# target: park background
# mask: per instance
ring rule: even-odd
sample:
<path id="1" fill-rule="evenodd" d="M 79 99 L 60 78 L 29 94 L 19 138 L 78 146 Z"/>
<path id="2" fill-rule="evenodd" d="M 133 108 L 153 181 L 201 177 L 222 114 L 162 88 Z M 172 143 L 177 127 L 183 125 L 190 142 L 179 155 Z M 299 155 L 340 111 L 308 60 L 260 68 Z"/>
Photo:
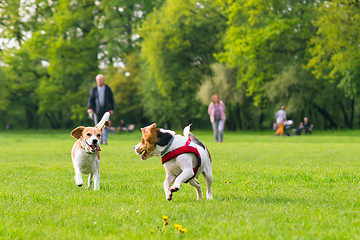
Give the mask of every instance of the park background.
<path id="1" fill-rule="evenodd" d="M 95 75 L 102 72 L 106 77 L 106 83 L 112 87 L 116 103 L 115 114 L 111 117 L 115 126 L 121 120 L 141 126 L 153 122 L 178 129 L 193 121 L 195 128 L 211 129 L 206 109 L 212 94 L 219 93 L 227 108 L 226 129 L 231 130 L 254 130 L 271 129 L 275 113 L 282 104 L 287 106 L 288 117 L 298 124 L 306 115 L 317 129 L 359 129 L 360 105 L 358 101 L 360 78 L 360 30 L 360 3 L 356 0 L 313 1 L 305 0 L 210 0 L 206 1 L 144 0 L 106 0 L 102 1 L 86 0 L 77 1 L 71 0 L 12 0 L 0 2 L 0 128 L 5 129 L 6 124 L 11 124 L 14 129 L 35 128 L 68 129 L 78 125 L 90 123 L 86 112 L 88 92 L 95 84 Z"/>
<path id="2" fill-rule="evenodd" d="M 360 135 L 359 74 L 360 68 L 359 41 L 360 27 L 359 1 L 223 0 L 195 1 L 160 0 L 156 1 L 138 0 L 0 0 L 0 130 L 10 123 L 14 131 L 0 131 L 0 142 L 5 143 L 0 160 L 0 239 L 360 239 L 359 159 Z M 213 201 L 196 200 L 194 189 L 184 184 L 171 202 L 165 200 L 162 186 L 165 174 L 159 158 L 141 161 L 132 148 L 141 140 L 141 131 L 111 135 L 109 145 L 102 145 L 100 191 L 77 187 L 73 179 L 74 175 L 70 152 L 75 140 L 69 133 L 75 126 L 92 124 L 86 112 L 87 97 L 98 73 L 104 74 L 115 95 L 116 109 L 111 119 L 115 125 L 122 119 L 139 127 L 155 121 L 161 127 L 168 123 L 177 131 L 192 121 L 194 132 L 210 151 L 213 159 Z M 286 105 L 289 117 L 297 124 L 306 116 L 315 124 L 314 134 L 297 137 L 274 137 L 271 129 L 275 113 L 281 105 Z M 215 143 L 207 113 L 207 106 L 213 93 L 219 93 L 228 108 L 224 143 Z M 180 224 L 188 230 L 184 235 L 175 229 L 174 224 Z M 163 216 L 169 217 L 170 225 L 165 225 Z M 206 185 L 200 176 L 201 186 Z"/>

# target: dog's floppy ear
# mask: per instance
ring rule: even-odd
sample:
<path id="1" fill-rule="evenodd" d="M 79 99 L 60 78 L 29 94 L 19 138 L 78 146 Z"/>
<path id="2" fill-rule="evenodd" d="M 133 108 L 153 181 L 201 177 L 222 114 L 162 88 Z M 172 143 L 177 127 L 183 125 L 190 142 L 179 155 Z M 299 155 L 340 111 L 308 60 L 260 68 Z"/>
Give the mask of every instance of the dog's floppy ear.
<path id="1" fill-rule="evenodd" d="M 81 137 L 82 131 L 87 127 L 81 126 L 80 126 L 76 128 L 71 132 L 71 136 L 72 136 L 77 139 L 79 139 Z"/>
<path id="2" fill-rule="evenodd" d="M 141 129 L 141 130 L 144 136 L 145 133 L 145 135 L 151 133 L 155 128 L 156 130 L 156 123 L 154 123 L 146 127 L 142 128 Z"/>
<path id="3" fill-rule="evenodd" d="M 105 126 L 108 127 L 109 126 L 109 122 L 107 121 L 106 121 L 100 126 L 95 126 L 100 129 L 101 132 Z"/>
<path id="4" fill-rule="evenodd" d="M 150 142 L 151 141 L 153 140 L 156 135 L 156 123 L 154 123 L 144 128 L 141 128 L 142 134 L 145 139 Z"/>

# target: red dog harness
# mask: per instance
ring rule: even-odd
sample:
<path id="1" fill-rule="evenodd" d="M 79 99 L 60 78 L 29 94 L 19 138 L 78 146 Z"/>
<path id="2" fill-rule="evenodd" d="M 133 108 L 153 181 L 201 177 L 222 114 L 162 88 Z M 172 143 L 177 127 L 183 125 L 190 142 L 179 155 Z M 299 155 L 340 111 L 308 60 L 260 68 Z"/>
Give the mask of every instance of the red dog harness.
<path id="1" fill-rule="evenodd" d="M 184 146 L 180 147 L 169 152 L 162 156 L 162 164 L 163 164 L 172 159 L 184 153 L 193 153 L 197 156 L 198 160 L 198 163 L 193 170 L 194 172 L 194 176 L 193 176 L 185 182 L 187 183 L 196 176 L 197 173 L 199 168 L 201 165 L 201 158 L 200 154 L 197 149 L 197 148 L 190 146 L 189 145 L 191 141 L 190 137 L 185 144 Z"/>

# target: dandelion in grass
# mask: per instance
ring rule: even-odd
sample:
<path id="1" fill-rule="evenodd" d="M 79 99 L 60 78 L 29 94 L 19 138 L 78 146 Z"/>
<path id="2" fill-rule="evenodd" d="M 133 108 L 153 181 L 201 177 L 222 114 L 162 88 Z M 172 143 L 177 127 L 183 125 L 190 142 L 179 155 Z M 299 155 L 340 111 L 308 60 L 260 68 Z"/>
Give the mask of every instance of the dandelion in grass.
<path id="1" fill-rule="evenodd" d="M 250 181 L 246 181 L 245 184 L 251 183 L 250 182 Z"/>
<path id="2" fill-rule="evenodd" d="M 174 226 L 177 230 L 178 232 L 183 233 L 187 233 L 187 229 L 182 227 L 180 224 L 175 224 Z"/>
<path id="3" fill-rule="evenodd" d="M 164 226 L 165 226 L 169 225 L 168 216 L 163 216 L 162 218 L 164 221 Z"/>

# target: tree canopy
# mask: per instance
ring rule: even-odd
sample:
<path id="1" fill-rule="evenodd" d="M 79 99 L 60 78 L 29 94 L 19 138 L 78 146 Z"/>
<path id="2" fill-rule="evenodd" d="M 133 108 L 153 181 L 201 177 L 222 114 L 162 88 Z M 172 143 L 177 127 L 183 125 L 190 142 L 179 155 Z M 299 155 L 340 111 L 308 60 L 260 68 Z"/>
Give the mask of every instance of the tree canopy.
<path id="1" fill-rule="evenodd" d="M 359 128 L 360 47 L 359 43 L 360 5 L 358 0 L 319 1 L 315 0 L 236 0 L 232 1 L 210 0 L 158 0 L 154 1 L 134 0 L 85 0 L 81 1 L 63 0 L 51 1 L 37 0 L 33 1 L 0 1 L 0 85 L 0 125 L 11 123 L 16 127 L 43 128 L 68 128 L 80 123 L 87 124 L 86 104 L 89 91 L 95 84 L 95 76 L 99 73 L 104 73 L 107 84 L 113 89 L 116 102 L 113 124 L 117 124 L 121 119 L 140 125 L 154 122 L 179 128 L 191 122 L 197 122 L 198 127 L 209 127 L 206 109 L 212 94 L 218 93 L 227 106 L 227 128 L 231 130 L 240 129 L 265 129 L 271 127 L 276 110 L 282 105 L 286 105 L 289 117 L 298 123 L 308 116 L 318 129 L 337 128 Z"/>

